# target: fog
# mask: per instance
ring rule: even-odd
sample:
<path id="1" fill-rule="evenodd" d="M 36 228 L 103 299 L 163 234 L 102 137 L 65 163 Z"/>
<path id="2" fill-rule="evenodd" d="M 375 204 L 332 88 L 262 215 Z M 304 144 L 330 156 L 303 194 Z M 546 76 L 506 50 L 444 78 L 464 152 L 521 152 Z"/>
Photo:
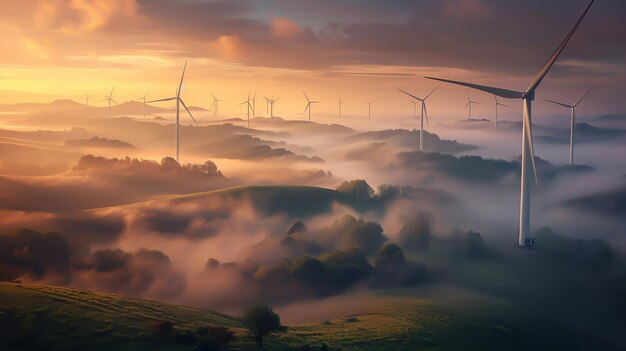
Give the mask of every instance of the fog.
<path id="1" fill-rule="evenodd" d="M 201 125 L 196 127 L 185 121 L 181 129 L 181 163 L 174 161 L 174 128 L 171 110 L 147 108 L 147 119 L 137 115 L 137 105 L 122 103 L 108 120 L 102 110 L 67 101 L 58 103 L 3 106 L 8 112 L 0 127 L 0 234 L 7 245 L 0 258 L 5 267 L 4 278 L 106 291 L 204 307 L 234 314 L 247 304 L 263 299 L 276 305 L 291 323 L 309 322 L 335 318 L 360 306 L 371 291 L 382 288 L 413 287 L 449 283 L 446 272 L 466 245 L 473 245 L 470 230 L 478 232 L 491 251 L 508 250 L 516 244 L 519 209 L 519 175 L 520 133 L 516 124 L 504 122 L 497 132 L 491 122 L 441 122 L 431 121 L 424 135 L 425 153 L 418 152 L 417 119 L 411 116 L 369 121 L 361 118 L 323 116 L 320 123 L 278 119 L 254 118 L 249 129 L 243 119 L 212 120 L 206 111 L 199 110 Z M 535 138 L 539 183 L 532 193 L 532 232 L 547 226 L 563 237 L 585 240 L 604 239 L 619 258 L 626 246 L 623 198 L 626 185 L 623 125 L 602 119 L 601 128 L 594 131 L 576 145 L 576 167 L 567 166 L 569 146 L 561 140 L 567 126 L 537 123 Z M 413 252 L 403 245 L 401 234 L 418 214 L 426 214 L 442 256 L 438 258 Z M 384 264 L 383 248 L 390 243 L 399 243 L 404 255 L 400 261 Z M 597 197 L 616 203 L 606 210 L 592 210 Z M 351 187 L 342 182 L 361 179 L 372 187 Z M 36 247 L 40 241 L 55 243 L 49 254 Z M 298 220 L 307 228 L 287 234 Z M 346 262 L 359 267 L 356 273 L 344 271 Z M 315 310 L 330 310 L 329 306 L 343 306 L 330 315 Z M 593 125 L 600 118 L 590 117 L 585 120 Z M 391 263 L 394 274 L 384 273 Z"/>

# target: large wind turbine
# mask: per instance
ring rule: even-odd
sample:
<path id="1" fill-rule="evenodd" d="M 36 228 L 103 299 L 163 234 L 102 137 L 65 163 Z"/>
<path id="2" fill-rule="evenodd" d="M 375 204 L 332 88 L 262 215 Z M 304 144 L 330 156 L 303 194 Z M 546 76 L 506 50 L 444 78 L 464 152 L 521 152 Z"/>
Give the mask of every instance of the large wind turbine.
<path id="1" fill-rule="evenodd" d="M 252 108 L 252 106 L 250 102 L 250 95 L 251 94 L 250 90 L 246 101 L 243 102 L 238 105 L 246 105 L 247 113 L 247 128 L 251 127 L 250 126 L 250 111 Z"/>
<path id="2" fill-rule="evenodd" d="M 426 117 L 427 124 L 428 122 L 426 103 L 426 101 L 438 88 L 439 87 L 435 87 L 430 93 L 423 98 L 420 98 L 416 96 L 402 90 L 399 90 L 403 93 L 413 98 L 421 103 L 420 129 L 420 131 L 419 151 L 423 151 L 423 131 L 424 117 Z"/>
<path id="3" fill-rule="evenodd" d="M 138 99 L 143 101 L 142 110 L 144 120 L 145 118 L 145 112 L 146 100 L 149 90 L 149 88 L 144 95 L 144 96 Z"/>
<path id="4" fill-rule="evenodd" d="M 305 108 L 303 113 L 306 113 L 308 109 L 308 117 L 310 123 L 311 121 L 311 105 L 314 104 L 322 102 L 320 101 L 312 101 L 308 98 L 307 94 L 303 91 L 303 93 L 307 101 L 307 104 Z"/>
<path id="5" fill-rule="evenodd" d="M 468 94 L 467 99 L 468 97 L 468 102 L 465 107 L 465 108 L 469 108 L 468 113 L 468 121 L 471 122 L 472 120 L 472 105 L 475 104 L 480 104 L 482 103 L 471 100 L 470 96 Z"/>
<path id="6" fill-rule="evenodd" d="M 536 75 L 526 90 L 522 92 L 500 88 L 481 85 L 438 78 L 426 77 L 427 78 L 472 88 L 490 93 L 503 98 L 512 99 L 523 99 L 523 105 L 522 157 L 521 181 L 519 234 L 518 245 L 533 247 L 536 241 L 529 236 L 530 218 L 530 179 L 534 174 L 535 182 L 537 182 L 537 175 L 534 157 L 534 149 L 532 135 L 531 112 L 532 102 L 535 96 L 535 91 L 563 51 L 593 4 L 595 0 L 592 0 L 586 8 L 576 23 L 552 55 Z"/>
<path id="7" fill-rule="evenodd" d="M 574 132 L 576 128 L 576 113 L 575 108 L 595 89 L 595 85 L 581 98 L 578 101 L 571 105 L 566 104 L 551 100 L 545 99 L 544 100 L 557 105 L 567 108 L 571 109 L 570 128 L 570 149 L 569 164 L 573 166 L 574 148 Z"/>
<path id="8" fill-rule="evenodd" d="M 218 112 L 218 106 L 220 101 L 223 101 L 218 99 L 217 99 L 213 93 L 212 92 L 213 103 L 212 101 L 211 109 L 213 109 L 214 115 L 214 120 L 217 116 Z"/>
<path id="9" fill-rule="evenodd" d="M 497 97 L 495 94 L 494 97 L 495 103 L 494 101 L 495 118 L 494 122 L 495 124 L 495 130 L 498 130 L 498 107 L 501 106 L 506 107 L 510 107 L 507 105 L 503 104 L 499 102 Z"/>
<path id="10" fill-rule="evenodd" d="M 187 61 L 185 61 L 184 67 L 182 73 L 180 81 L 176 91 L 176 96 L 172 97 L 149 101 L 145 103 L 149 103 L 176 100 L 176 113 L 175 136 L 175 158 L 178 163 L 179 161 L 179 124 L 180 106 L 181 103 L 185 109 L 188 113 L 196 125 L 198 125 L 195 119 L 190 111 L 180 96 L 182 88 L 186 67 Z"/>
<path id="11" fill-rule="evenodd" d="M 114 85 L 111 90 L 109 95 L 107 96 L 102 100 L 100 101 L 107 101 L 108 103 L 107 115 L 107 119 L 110 119 L 110 114 L 111 102 L 115 102 L 113 103 L 118 104 L 112 97 L 113 92 L 114 90 Z"/>
<path id="12" fill-rule="evenodd" d="M 339 118 L 341 118 L 342 114 L 342 105 L 346 104 L 342 101 L 341 97 L 340 96 L 338 101 L 339 113 Z"/>

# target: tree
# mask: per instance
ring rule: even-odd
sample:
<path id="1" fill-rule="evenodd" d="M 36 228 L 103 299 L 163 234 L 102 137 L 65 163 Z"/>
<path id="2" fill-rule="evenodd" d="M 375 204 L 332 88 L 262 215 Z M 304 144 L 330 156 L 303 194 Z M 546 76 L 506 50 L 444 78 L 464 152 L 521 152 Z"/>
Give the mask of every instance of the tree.
<path id="1" fill-rule="evenodd" d="M 343 182 L 337 189 L 337 191 L 345 193 L 353 196 L 359 199 L 370 199 L 374 196 L 374 191 L 372 187 L 364 180 L 354 180 L 347 182 Z"/>
<path id="2" fill-rule="evenodd" d="M 278 314 L 274 312 L 272 308 L 267 305 L 259 304 L 251 307 L 244 313 L 242 321 L 244 325 L 255 337 L 256 344 L 263 349 L 263 337 L 271 333 L 283 330 L 284 328 L 280 323 L 280 318 Z"/>
<path id="3" fill-rule="evenodd" d="M 409 251 L 426 251 L 429 247 L 432 234 L 432 215 L 426 212 L 422 212 L 408 221 L 401 230 L 398 236 L 399 238 L 400 245 Z"/>
<path id="4" fill-rule="evenodd" d="M 165 168 L 180 168 L 181 166 L 174 158 L 167 156 L 169 157 L 164 157 L 161 161 L 161 166 Z"/>

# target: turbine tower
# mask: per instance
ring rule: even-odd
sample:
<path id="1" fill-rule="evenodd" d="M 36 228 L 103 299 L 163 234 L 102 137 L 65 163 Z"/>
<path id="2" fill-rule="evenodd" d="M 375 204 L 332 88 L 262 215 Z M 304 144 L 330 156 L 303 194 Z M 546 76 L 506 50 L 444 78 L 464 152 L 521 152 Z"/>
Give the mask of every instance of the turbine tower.
<path id="1" fill-rule="evenodd" d="M 253 118 L 255 118 L 256 108 L 256 90 L 252 98 L 252 106 Z"/>
<path id="2" fill-rule="evenodd" d="M 217 117 L 218 111 L 218 106 L 220 101 L 223 101 L 218 99 L 217 99 L 213 93 L 212 94 L 213 101 L 211 105 L 211 109 L 213 109 L 214 115 L 214 119 L 218 118 Z"/>
<path id="3" fill-rule="evenodd" d="M 89 96 L 85 91 L 84 95 L 85 99 L 85 105 L 88 106 L 89 106 Z"/>
<path id="4" fill-rule="evenodd" d="M 520 211 L 519 234 L 518 243 L 521 246 L 526 246 L 531 247 L 535 245 L 535 240 L 529 236 L 530 218 L 530 179 L 534 176 L 536 184 L 538 184 L 534 155 L 534 149 L 532 135 L 531 114 L 532 102 L 535 97 L 535 91 L 563 51 L 585 17 L 595 0 L 592 0 L 586 8 L 574 26 L 566 36 L 556 50 L 536 75 L 526 90 L 522 92 L 500 88 L 438 78 L 426 77 L 427 78 L 467 87 L 490 93 L 506 99 L 523 99 L 522 157 L 521 178 Z"/>
<path id="5" fill-rule="evenodd" d="M 506 107 L 510 107 L 507 105 L 503 104 L 499 102 L 497 97 L 495 94 L 494 97 L 495 103 L 494 101 L 495 118 L 494 122 L 495 124 L 495 130 L 498 130 L 498 107 L 501 106 Z"/>
<path id="6" fill-rule="evenodd" d="M 340 96 L 338 102 L 339 114 L 339 118 L 341 118 L 342 114 L 342 105 L 346 104 L 342 101 L 341 97 Z"/>
<path id="7" fill-rule="evenodd" d="M 110 119 L 110 114 L 111 102 L 115 102 L 113 103 L 118 104 L 112 97 L 113 92 L 114 90 L 114 85 L 111 90 L 109 95 L 107 96 L 102 100 L 100 101 L 107 101 L 108 103 L 107 115 L 107 119 Z"/>
<path id="8" fill-rule="evenodd" d="M 471 100 L 471 99 L 468 94 L 468 102 L 465 107 L 465 108 L 469 108 L 468 113 L 468 122 L 471 122 L 472 120 L 472 104 L 480 104 L 480 102 L 476 102 Z"/>
<path id="9" fill-rule="evenodd" d="M 195 119 L 189 109 L 184 102 L 180 96 L 182 88 L 184 78 L 185 74 L 187 61 L 185 61 L 184 67 L 182 73 L 180 81 L 176 91 L 176 96 L 172 97 L 149 101 L 145 103 L 149 103 L 176 100 L 176 113 L 175 136 L 175 158 L 178 163 L 179 161 L 179 126 L 180 104 L 182 104 L 185 109 L 188 113 L 196 125 L 198 125 Z"/>
<path id="10" fill-rule="evenodd" d="M 578 101 L 571 105 L 566 104 L 551 100 L 545 99 L 544 100 L 551 103 L 567 108 L 571 109 L 570 128 L 570 151 L 569 162 L 570 166 L 573 165 L 574 149 L 574 132 L 576 128 L 576 113 L 575 108 L 595 89 L 595 85 L 581 98 Z"/>
<path id="11" fill-rule="evenodd" d="M 314 104 L 322 102 L 320 101 L 312 101 L 308 98 L 307 94 L 303 91 L 303 93 L 307 101 L 307 104 L 305 108 L 303 113 L 306 113 L 308 109 L 308 117 L 310 123 L 311 121 L 311 105 Z"/>
<path id="12" fill-rule="evenodd" d="M 246 105 L 247 113 L 247 128 L 251 127 L 250 126 L 250 111 L 252 108 L 252 106 L 250 102 L 250 95 L 251 93 L 250 90 L 246 101 L 243 102 L 239 104 L 240 106 L 245 104 Z"/>
<path id="13" fill-rule="evenodd" d="M 419 151 L 423 151 L 423 131 L 424 117 L 426 117 L 427 124 L 428 122 L 426 103 L 426 100 L 439 88 L 435 87 L 430 93 L 423 98 L 420 98 L 416 96 L 402 90 L 399 90 L 403 93 L 407 95 L 420 102 L 421 102 L 420 130 Z"/>
<path id="14" fill-rule="evenodd" d="M 144 95 L 144 96 L 138 99 L 143 101 L 142 110 L 144 120 L 146 116 L 145 112 L 146 100 L 149 90 L 149 88 Z"/>
<path id="15" fill-rule="evenodd" d="M 372 102 L 371 101 L 366 103 L 364 103 L 368 105 L 368 120 L 371 120 L 371 106 Z"/>

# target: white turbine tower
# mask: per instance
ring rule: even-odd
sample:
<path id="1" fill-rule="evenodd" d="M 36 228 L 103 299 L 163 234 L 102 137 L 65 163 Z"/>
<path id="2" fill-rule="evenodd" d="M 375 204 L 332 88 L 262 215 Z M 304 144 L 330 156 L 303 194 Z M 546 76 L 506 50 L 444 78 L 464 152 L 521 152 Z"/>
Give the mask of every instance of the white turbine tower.
<path id="1" fill-rule="evenodd" d="M 342 105 L 346 104 L 342 101 L 341 97 L 340 96 L 338 102 L 339 114 L 339 118 L 341 118 L 342 114 Z"/>
<path id="2" fill-rule="evenodd" d="M 537 176 L 534 157 L 534 149 L 532 135 L 531 112 L 532 102 L 535 96 L 535 91 L 563 51 L 593 4 L 595 0 L 592 0 L 586 8 L 576 23 L 552 55 L 536 75 L 526 90 L 522 92 L 500 88 L 481 85 L 438 78 L 426 77 L 427 78 L 472 88 L 493 94 L 506 99 L 523 99 L 523 105 L 522 157 L 521 181 L 519 234 L 518 245 L 533 247 L 536 241 L 529 236 L 530 218 L 530 180 L 533 175 L 537 183 Z"/>
<path id="3" fill-rule="evenodd" d="M 108 103 L 107 115 L 107 119 L 110 119 L 110 114 L 111 102 L 115 102 L 113 103 L 118 104 L 112 97 L 113 92 L 114 90 L 114 85 L 111 90 L 109 95 L 107 96 L 102 100 L 100 101 L 107 101 Z"/>
<path id="4" fill-rule="evenodd" d="M 545 99 L 544 100 L 551 103 L 567 108 L 571 110 L 570 127 L 570 149 L 569 164 L 573 166 L 574 148 L 574 132 L 576 128 L 576 107 L 595 89 L 595 85 L 581 98 L 578 101 L 571 105 L 566 104 L 551 100 Z"/>
<path id="5" fill-rule="evenodd" d="M 496 95 L 494 95 L 494 100 L 495 100 L 494 104 L 495 116 L 494 125 L 495 123 L 495 130 L 498 130 L 498 107 L 501 106 L 506 107 L 510 107 L 507 105 L 503 104 L 498 101 L 498 99 Z"/>
<path id="6" fill-rule="evenodd" d="M 185 109 L 188 113 L 196 125 L 198 125 L 195 119 L 189 109 L 184 102 L 181 97 L 180 97 L 184 78 L 185 74 L 187 61 L 185 61 L 184 67 L 182 73 L 179 85 L 176 91 L 176 96 L 172 97 L 155 100 L 149 101 L 145 103 L 150 103 L 167 101 L 176 100 L 176 113 L 175 136 L 175 158 L 178 163 L 179 161 L 179 126 L 180 104 L 182 104 Z"/>
<path id="7" fill-rule="evenodd" d="M 252 108 L 252 106 L 250 102 L 250 95 L 251 93 L 250 90 L 246 101 L 243 102 L 239 104 L 240 106 L 245 104 L 246 105 L 247 113 L 247 128 L 251 127 L 250 126 L 250 111 Z"/>
<path id="8" fill-rule="evenodd" d="M 312 101 L 308 98 L 307 94 L 303 91 L 303 93 L 307 101 L 307 104 L 305 108 L 303 113 L 306 113 L 308 109 L 308 119 L 310 123 L 311 121 L 311 106 L 312 104 L 321 103 L 321 101 Z"/>
<path id="9" fill-rule="evenodd" d="M 426 105 L 426 101 L 438 88 L 439 87 L 435 87 L 430 93 L 423 98 L 420 98 L 416 96 L 402 90 L 399 90 L 403 93 L 413 98 L 421 103 L 420 129 L 420 131 L 419 151 L 423 151 L 423 133 L 424 117 L 426 117 L 427 124 L 428 122 L 427 110 Z"/>
<path id="10" fill-rule="evenodd" d="M 218 110 L 219 102 L 223 101 L 218 99 L 217 99 L 213 93 L 212 92 L 213 103 L 212 101 L 211 108 L 214 113 L 214 119 L 216 119 L 218 114 Z"/>
<path id="11" fill-rule="evenodd" d="M 145 111 L 146 104 L 146 100 L 149 90 L 149 88 L 144 95 L 144 96 L 136 100 L 142 100 L 143 104 L 142 105 L 142 110 L 143 118 L 145 119 L 146 116 Z"/>
<path id="12" fill-rule="evenodd" d="M 471 122 L 472 120 L 472 105 L 475 104 L 481 104 L 480 102 L 472 101 L 468 94 L 468 102 L 465 107 L 465 108 L 469 108 L 468 113 L 468 122 Z"/>

